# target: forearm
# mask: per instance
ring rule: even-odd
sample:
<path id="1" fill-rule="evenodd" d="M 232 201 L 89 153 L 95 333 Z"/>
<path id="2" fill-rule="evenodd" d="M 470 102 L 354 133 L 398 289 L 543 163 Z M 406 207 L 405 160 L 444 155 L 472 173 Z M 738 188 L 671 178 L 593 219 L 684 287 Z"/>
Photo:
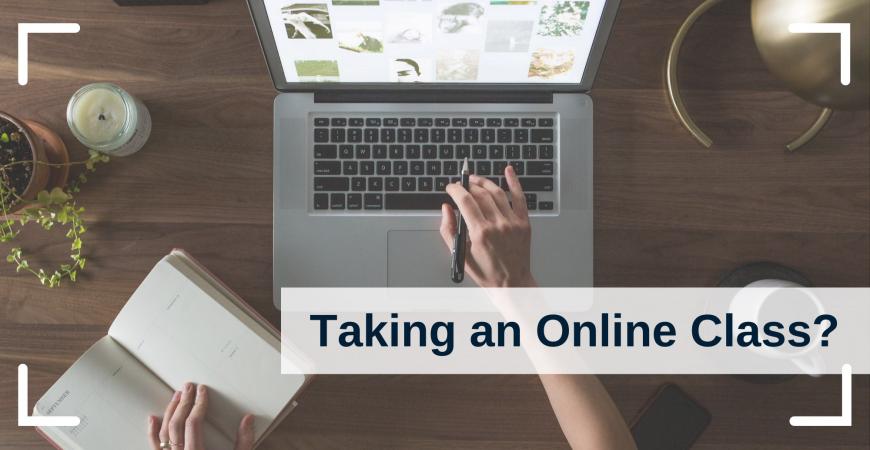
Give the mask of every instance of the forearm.
<path id="1" fill-rule="evenodd" d="M 584 449 L 595 450 L 636 450 L 636 445 L 623 418 L 598 378 L 593 375 L 562 375 L 542 374 L 540 377 L 559 423 L 571 447 L 576 450 Z"/>

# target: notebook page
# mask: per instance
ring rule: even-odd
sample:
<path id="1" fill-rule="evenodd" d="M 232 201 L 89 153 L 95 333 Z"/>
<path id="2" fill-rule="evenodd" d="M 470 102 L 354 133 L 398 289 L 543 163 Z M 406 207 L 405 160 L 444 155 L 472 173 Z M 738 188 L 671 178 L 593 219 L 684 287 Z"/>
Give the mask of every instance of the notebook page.
<path id="1" fill-rule="evenodd" d="M 106 336 L 97 342 L 69 368 L 35 405 L 34 415 L 77 416 L 82 420 L 77 427 L 40 427 L 45 434 L 64 448 L 94 450 L 123 448 L 133 450 L 150 450 L 146 433 L 148 416 L 153 415 L 162 418 L 163 410 L 174 392 L 110 337 Z M 206 424 L 206 436 L 209 449 L 232 449 L 233 445 L 223 434 Z"/>
<path id="2" fill-rule="evenodd" d="M 255 416 L 255 431 L 258 438 L 278 416 L 304 381 L 303 377 L 284 376 L 280 375 L 280 349 L 264 340 L 167 261 L 171 256 L 159 262 L 124 306 L 108 333 L 173 389 L 178 389 L 187 381 L 204 384 L 210 388 L 208 420 L 227 435 L 234 436 L 243 415 L 249 412 Z"/>

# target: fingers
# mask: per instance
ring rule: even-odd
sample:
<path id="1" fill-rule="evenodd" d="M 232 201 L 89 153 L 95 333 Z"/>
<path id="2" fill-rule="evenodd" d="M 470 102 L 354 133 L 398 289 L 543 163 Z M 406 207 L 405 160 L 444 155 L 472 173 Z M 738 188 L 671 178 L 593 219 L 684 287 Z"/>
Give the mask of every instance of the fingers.
<path id="1" fill-rule="evenodd" d="M 148 416 L 147 421 L 147 433 L 149 445 L 152 450 L 160 450 L 160 442 L 159 434 L 160 428 L 159 419 L 154 416 Z"/>
<path id="2" fill-rule="evenodd" d="M 242 418 L 237 434 L 236 444 L 235 445 L 234 450 L 252 450 L 254 445 L 254 417 L 249 414 Z"/>
<path id="3" fill-rule="evenodd" d="M 512 166 L 508 166 L 505 170 L 505 176 L 510 192 L 513 206 L 513 210 L 517 217 L 524 220 L 528 220 L 528 209 L 525 196 L 518 178 Z"/>
<path id="4" fill-rule="evenodd" d="M 191 383 L 186 383 L 183 388 L 180 399 L 176 408 L 169 422 L 169 439 L 172 443 L 184 445 L 184 437 L 185 423 L 193 407 L 195 399 L 195 386 Z"/>
<path id="5" fill-rule="evenodd" d="M 457 230 L 456 218 L 451 206 L 445 203 L 443 204 L 441 209 L 442 215 L 441 224 L 439 229 L 441 236 L 445 243 L 449 251 L 453 251 L 453 240 Z"/>
<path id="6" fill-rule="evenodd" d="M 462 214 L 468 227 L 472 229 L 485 222 L 485 217 L 472 194 L 470 193 L 460 185 L 456 183 L 451 183 L 445 189 L 457 206 Z"/>
<path id="7" fill-rule="evenodd" d="M 514 217 L 514 213 L 507 199 L 505 192 L 497 185 L 487 178 L 475 175 L 470 176 L 470 183 L 483 189 L 487 192 L 493 201 L 500 215 L 509 218 Z"/>
<path id="8" fill-rule="evenodd" d="M 185 429 L 184 434 L 185 444 L 185 448 L 192 449 L 201 449 L 205 448 L 205 444 L 203 436 L 203 428 L 208 406 L 208 392 L 205 385 L 199 385 L 196 390 L 195 400 L 190 413 L 185 422 Z"/>
<path id="9" fill-rule="evenodd" d="M 175 391 L 170 401 L 165 410 L 160 429 L 158 433 L 159 441 L 162 442 L 168 442 L 170 438 L 169 429 L 169 423 L 176 409 L 181 397 L 181 391 Z"/>

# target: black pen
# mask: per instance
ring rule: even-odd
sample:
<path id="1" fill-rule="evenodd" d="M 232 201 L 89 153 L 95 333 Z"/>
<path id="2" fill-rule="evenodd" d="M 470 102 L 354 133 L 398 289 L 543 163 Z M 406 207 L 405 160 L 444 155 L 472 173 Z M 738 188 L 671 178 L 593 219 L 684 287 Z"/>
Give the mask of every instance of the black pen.
<path id="1" fill-rule="evenodd" d="M 457 232 L 454 238 L 452 257 L 451 278 L 454 283 L 461 283 L 464 278 L 467 229 L 464 219 L 460 211 L 458 214 L 458 225 Z M 463 164 L 461 175 L 461 183 L 463 188 L 469 190 L 469 167 L 468 158 L 466 157 Z"/>

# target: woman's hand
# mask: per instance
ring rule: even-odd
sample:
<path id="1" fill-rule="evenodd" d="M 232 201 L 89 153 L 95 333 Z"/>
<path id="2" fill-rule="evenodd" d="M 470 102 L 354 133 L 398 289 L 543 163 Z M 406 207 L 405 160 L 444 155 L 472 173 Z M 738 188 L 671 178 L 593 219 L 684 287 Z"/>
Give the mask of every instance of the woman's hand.
<path id="1" fill-rule="evenodd" d="M 148 418 L 148 438 L 152 450 L 168 449 L 173 450 L 205 450 L 204 434 L 203 430 L 208 404 L 208 392 L 206 386 L 202 385 L 197 386 L 192 383 L 186 383 L 181 391 L 176 391 L 166 408 L 162 421 L 153 415 Z M 241 421 L 236 439 L 235 450 L 252 450 L 254 443 L 253 415 L 245 415 Z"/>
<path id="2" fill-rule="evenodd" d="M 469 242 L 466 248 L 466 271 L 480 287 L 531 287 L 536 285 L 530 269 L 530 248 L 531 232 L 526 201 L 521 185 L 512 167 L 508 166 L 504 172 L 510 191 L 510 202 L 502 189 L 487 178 L 474 175 L 470 176 L 469 191 L 457 183 L 448 185 L 446 190 L 460 210 L 467 225 Z M 442 207 L 442 219 L 440 232 L 448 248 L 452 251 L 453 241 L 458 225 L 452 207 L 444 203 Z"/>

